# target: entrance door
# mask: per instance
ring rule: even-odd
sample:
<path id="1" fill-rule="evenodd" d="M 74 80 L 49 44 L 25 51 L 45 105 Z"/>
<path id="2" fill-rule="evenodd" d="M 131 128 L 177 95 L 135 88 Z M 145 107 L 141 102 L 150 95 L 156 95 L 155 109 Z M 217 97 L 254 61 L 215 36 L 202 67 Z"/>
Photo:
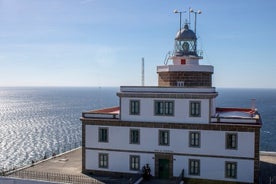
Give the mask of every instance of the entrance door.
<path id="1" fill-rule="evenodd" d="M 169 177 L 169 160 L 167 159 L 159 159 L 159 178 L 162 179 L 168 179 Z"/>

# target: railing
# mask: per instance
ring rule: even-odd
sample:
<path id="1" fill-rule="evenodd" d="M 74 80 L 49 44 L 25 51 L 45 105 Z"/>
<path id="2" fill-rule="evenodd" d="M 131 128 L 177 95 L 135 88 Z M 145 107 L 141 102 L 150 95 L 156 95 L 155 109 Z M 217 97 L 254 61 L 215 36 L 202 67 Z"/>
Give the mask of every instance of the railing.
<path id="1" fill-rule="evenodd" d="M 239 123 L 246 124 L 258 124 L 258 119 L 251 118 L 247 118 L 233 117 L 211 117 L 211 122 L 214 123 L 234 123 L 241 124 Z"/>
<path id="2" fill-rule="evenodd" d="M 172 51 L 168 51 L 168 52 L 165 57 L 164 61 L 164 65 L 167 65 L 168 61 L 170 58 L 171 57 L 174 55 L 170 52 Z"/>
<path id="3" fill-rule="evenodd" d="M 177 49 L 179 50 L 174 50 L 173 55 L 178 56 L 184 56 L 182 55 L 190 56 L 201 57 L 202 59 L 203 55 L 203 50 L 191 51 L 184 51 L 181 49 Z"/>
<path id="4" fill-rule="evenodd" d="M 119 119 L 119 114 L 102 113 L 84 113 L 86 112 L 82 113 L 82 117 L 85 118 L 92 118 L 107 119 Z"/>
<path id="5" fill-rule="evenodd" d="M 29 171 L 24 170 L 22 171 L 16 172 L 6 177 L 11 177 L 25 179 L 31 179 L 47 181 L 54 182 L 70 183 L 79 184 L 103 184 L 103 183 L 95 179 L 88 176 L 76 175 L 72 175 L 57 173 L 49 173 L 45 172 Z"/>

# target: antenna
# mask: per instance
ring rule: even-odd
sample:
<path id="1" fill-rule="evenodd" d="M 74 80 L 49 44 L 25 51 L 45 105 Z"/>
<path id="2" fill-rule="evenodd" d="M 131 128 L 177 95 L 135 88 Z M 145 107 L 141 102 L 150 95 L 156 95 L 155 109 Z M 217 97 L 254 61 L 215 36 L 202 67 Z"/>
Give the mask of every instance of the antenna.
<path id="1" fill-rule="evenodd" d="M 251 100 L 251 109 L 254 110 L 256 109 L 256 100 L 257 99 L 253 98 Z"/>
<path id="2" fill-rule="evenodd" d="M 142 73 L 141 78 L 142 76 L 141 81 L 141 85 L 144 86 L 144 58 L 142 56 Z"/>
<path id="3" fill-rule="evenodd" d="M 191 7 L 189 7 L 189 25 L 190 27 L 191 21 L 190 16 L 192 8 L 191 10 Z"/>
<path id="4" fill-rule="evenodd" d="M 195 35 L 196 33 L 196 24 L 197 18 L 197 14 L 201 14 L 203 12 L 200 10 L 194 11 L 194 10 L 190 8 L 189 11 L 190 13 L 194 13 L 195 15 L 194 29 Z"/>
<path id="5" fill-rule="evenodd" d="M 203 12 L 200 10 L 194 11 L 194 10 L 190 8 L 189 11 L 190 13 L 194 13 L 195 17 L 194 26 L 194 32 L 196 36 L 196 28 L 197 18 L 197 14 L 201 14 Z M 195 49 L 197 52 L 197 42 L 195 42 Z"/>
<path id="6" fill-rule="evenodd" d="M 174 10 L 174 13 L 179 13 L 180 15 L 180 22 L 179 35 L 181 32 L 181 23 L 182 13 L 186 13 L 186 11 L 182 11 Z"/>

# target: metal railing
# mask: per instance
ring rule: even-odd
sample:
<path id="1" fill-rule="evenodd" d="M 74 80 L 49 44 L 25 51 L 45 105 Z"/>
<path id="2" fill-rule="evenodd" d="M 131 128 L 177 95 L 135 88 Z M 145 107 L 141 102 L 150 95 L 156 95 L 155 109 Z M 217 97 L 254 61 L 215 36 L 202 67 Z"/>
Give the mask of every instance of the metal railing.
<path id="1" fill-rule="evenodd" d="M 184 56 L 182 55 L 191 56 L 189 55 L 202 58 L 203 56 L 203 50 L 190 51 L 186 52 L 180 49 L 181 50 L 174 50 L 173 55 L 178 56 Z"/>
<path id="2" fill-rule="evenodd" d="M 82 113 L 82 117 L 85 118 L 89 118 L 104 119 L 119 119 L 119 114 L 102 113 L 84 113 L 86 112 Z"/>
<path id="3" fill-rule="evenodd" d="M 28 179 L 40 180 L 54 182 L 68 183 L 81 184 L 103 184 L 103 183 L 95 179 L 88 176 L 76 175 L 71 175 L 59 173 L 49 173 L 45 172 L 29 171 L 24 170 L 17 172 L 5 177 L 11 177 L 15 178 Z"/>

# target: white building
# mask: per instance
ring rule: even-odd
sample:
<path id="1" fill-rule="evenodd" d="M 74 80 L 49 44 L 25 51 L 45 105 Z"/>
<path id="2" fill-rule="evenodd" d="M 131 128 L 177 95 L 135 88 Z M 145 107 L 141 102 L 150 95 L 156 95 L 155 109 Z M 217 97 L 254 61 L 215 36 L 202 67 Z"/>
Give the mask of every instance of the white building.
<path id="1" fill-rule="evenodd" d="M 229 181 L 244 183 L 258 183 L 259 178 L 259 152 L 261 119 L 256 109 L 232 108 L 218 108 L 215 104 L 215 99 L 218 94 L 212 84 L 213 66 L 199 64 L 199 60 L 203 59 L 197 51 L 197 36 L 186 24 L 176 35 L 174 53 L 170 58 L 173 63 L 157 66 L 158 80 L 158 86 L 122 86 L 117 94 L 120 103 L 119 107 L 115 107 L 92 111 L 83 113 L 81 117 L 83 133 L 83 172 L 101 174 L 139 174 L 144 164 L 149 164 L 153 176 L 159 178 L 171 178 L 178 177 L 184 171 L 185 180 L 201 183 L 205 180 L 211 180 L 218 183 Z"/>

